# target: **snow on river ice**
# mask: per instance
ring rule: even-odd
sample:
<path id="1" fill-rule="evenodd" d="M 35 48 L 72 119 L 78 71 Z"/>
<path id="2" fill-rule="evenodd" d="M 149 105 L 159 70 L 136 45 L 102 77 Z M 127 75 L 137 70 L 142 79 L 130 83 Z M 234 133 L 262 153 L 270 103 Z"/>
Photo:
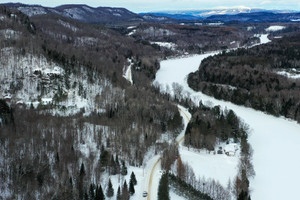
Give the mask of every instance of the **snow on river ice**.
<path id="1" fill-rule="evenodd" d="M 252 199 L 256 200 L 269 199 L 275 200 L 288 199 L 296 199 L 298 194 L 300 175 L 300 158 L 299 154 L 300 150 L 300 125 L 294 121 L 287 119 L 274 117 L 253 109 L 235 105 L 221 100 L 217 100 L 202 93 L 193 91 L 187 84 L 186 79 L 188 74 L 197 70 L 200 64 L 203 59 L 217 53 L 207 53 L 209 54 L 197 55 L 189 57 L 166 60 L 160 63 L 161 67 L 157 73 L 155 82 L 157 82 L 163 86 L 169 85 L 172 94 L 172 83 L 176 82 L 183 86 L 185 92 L 190 93 L 192 100 L 197 103 L 201 100 L 210 105 L 219 105 L 223 108 L 232 109 L 246 123 L 250 126 L 251 133 L 249 139 L 250 143 L 254 149 L 253 162 L 256 173 L 254 179 L 250 181 L 252 191 Z M 207 174 L 213 178 L 222 182 L 223 174 L 230 173 L 219 168 L 220 172 L 218 171 L 212 174 Z M 199 172 L 201 176 L 206 175 L 205 170 L 200 170 L 194 169 Z M 212 159 L 211 163 L 215 163 Z"/>

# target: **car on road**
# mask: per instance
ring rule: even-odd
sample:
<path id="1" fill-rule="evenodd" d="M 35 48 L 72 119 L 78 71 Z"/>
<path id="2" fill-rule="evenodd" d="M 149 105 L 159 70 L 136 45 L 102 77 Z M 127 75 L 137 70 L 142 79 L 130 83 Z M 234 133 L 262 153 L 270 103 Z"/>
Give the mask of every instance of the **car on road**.
<path id="1" fill-rule="evenodd" d="M 148 194 L 145 190 L 143 193 L 143 197 L 147 197 Z"/>

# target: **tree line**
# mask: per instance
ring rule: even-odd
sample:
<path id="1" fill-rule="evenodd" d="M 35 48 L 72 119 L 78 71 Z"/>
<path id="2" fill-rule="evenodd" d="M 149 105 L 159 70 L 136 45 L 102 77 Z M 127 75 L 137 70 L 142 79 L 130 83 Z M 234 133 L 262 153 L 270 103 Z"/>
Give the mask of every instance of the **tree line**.
<path id="1" fill-rule="evenodd" d="M 284 116 L 300 122 L 300 83 L 299 79 L 292 79 L 278 74 L 277 71 L 282 70 L 299 69 L 300 57 L 300 46 L 299 35 L 294 35 L 274 41 L 268 44 L 262 45 L 247 49 L 240 49 L 228 52 L 224 52 L 218 55 L 204 59 L 198 71 L 189 75 L 188 82 L 189 86 L 195 90 L 199 90 L 206 94 L 213 96 L 218 99 L 222 99 L 230 101 L 238 105 L 242 105 L 266 112 L 276 116 Z"/>

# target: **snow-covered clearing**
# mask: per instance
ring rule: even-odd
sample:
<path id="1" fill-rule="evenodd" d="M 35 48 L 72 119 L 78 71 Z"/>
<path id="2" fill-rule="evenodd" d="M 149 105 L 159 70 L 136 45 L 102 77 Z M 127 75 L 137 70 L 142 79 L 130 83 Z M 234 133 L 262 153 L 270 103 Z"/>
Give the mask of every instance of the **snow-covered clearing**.
<path id="1" fill-rule="evenodd" d="M 273 32 L 282 30 L 286 28 L 285 26 L 275 25 L 273 26 L 271 26 L 265 29 L 267 32 Z"/>
<path id="2" fill-rule="evenodd" d="M 129 65 L 125 68 L 124 69 L 123 77 L 127 80 L 132 84 L 133 84 L 132 75 L 132 68 L 131 70 L 133 63 L 131 59 L 128 59 Z"/>
<path id="3" fill-rule="evenodd" d="M 170 49 L 175 49 L 176 48 L 176 44 L 169 42 L 149 42 L 152 44 L 157 44 L 159 46 L 164 47 Z"/>
<path id="4" fill-rule="evenodd" d="M 290 71 L 284 71 L 286 70 L 280 71 L 275 72 L 280 75 L 285 76 L 291 79 L 299 79 L 300 77 L 300 69 L 293 69 L 295 68 L 291 69 Z"/>
<path id="5" fill-rule="evenodd" d="M 202 178 L 202 177 L 215 179 L 221 183 L 223 187 L 227 188 L 226 187 L 229 180 L 233 180 L 236 175 L 237 175 L 239 158 L 238 156 L 228 156 L 224 154 L 219 155 L 219 154 L 208 153 L 204 150 L 199 152 L 194 151 L 185 147 L 181 146 L 179 150 L 181 158 L 184 163 L 187 163 L 193 168 L 196 178 Z"/>
<path id="6" fill-rule="evenodd" d="M 186 200 L 184 197 L 177 195 L 175 190 L 171 188 L 169 193 L 170 197 L 171 200 Z"/>
<path id="7" fill-rule="evenodd" d="M 130 36 L 136 33 L 136 29 L 134 29 L 129 33 L 126 35 Z"/>
<path id="8" fill-rule="evenodd" d="M 168 84 L 170 94 L 173 94 L 171 85 L 175 82 L 183 86 L 185 94 L 189 93 L 193 101 L 197 104 L 200 100 L 209 105 L 219 105 L 223 108 L 232 109 L 246 123 L 250 126 L 251 134 L 248 140 L 254 149 L 253 162 L 256 173 L 255 178 L 250 181 L 250 186 L 253 190 L 252 195 L 252 199 L 295 199 L 298 195 L 298 191 L 300 176 L 299 170 L 300 168 L 300 147 L 299 143 L 300 139 L 300 125 L 293 121 L 288 119 L 275 117 L 253 109 L 235 105 L 231 103 L 215 99 L 200 92 L 196 92 L 189 88 L 186 79 L 188 74 L 197 70 L 200 64 L 203 59 L 217 53 L 209 53 L 201 55 L 196 55 L 189 57 L 167 60 L 161 62 L 161 67 L 157 74 L 155 81 L 161 84 L 163 89 Z M 225 166 L 229 168 L 235 166 L 230 161 L 228 156 L 227 161 L 222 162 L 218 156 L 213 156 L 206 158 L 202 156 L 202 162 L 206 159 L 207 167 L 214 167 L 210 165 L 220 164 L 222 167 L 216 167 L 214 172 L 204 171 L 200 171 L 203 166 L 197 165 L 193 165 L 194 171 L 198 171 L 205 176 L 210 173 L 214 173 L 213 178 L 222 182 L 224 176 L 230 177 L 233 169 L 229 171 L 223 171 Z M 267 35 L 262 35 L 261 42 L 267 42 Z M 187 152 L 185 156 L 191 156 L 192 152 Z M 185 159 L 183 155 L 181 159 Z"/>

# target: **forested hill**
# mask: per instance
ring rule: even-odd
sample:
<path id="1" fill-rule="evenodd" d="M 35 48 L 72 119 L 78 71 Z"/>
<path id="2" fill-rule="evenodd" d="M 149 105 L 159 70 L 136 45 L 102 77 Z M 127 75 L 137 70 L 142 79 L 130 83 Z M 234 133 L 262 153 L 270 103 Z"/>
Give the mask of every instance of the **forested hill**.
<path id="1" fill-rule="evenodd" d="M 158 67 L 159 50 L 155 49 L 150 45 L 144 45 L 134 39 L 102 26 L 87 24 L 57 15 L 48 15 L 30 18 L 19 11 L 0 6 L 0 45 L 0 155 L 0 199 L 82 199 L 85 193 L 89 194 L 88 189 L 93 192 L 102 185 L 107 184 L 108 176 L 117 174 L 125 181 L 128 165 L 141 166 L 144 161 L 145 155 L 165 131 L 173 131 L 181 127 L 181 117 L 174 117 L 179 115 L 177 107 L 171 102 L 163 98 L 150 84 Z M 123 72 L 131 64 L 135 75 L 133 87 L 123 76 Z M 112 171 L 112 165 L 118 169 Z"/>
<path id="2" fill-rule="evenodd" d="M 294 35 L 280 39 L 276 39 L 270 43 L 247 49 L 240 49 L 208 58 L 203 61 L 197 72 L 190 74 L 188 80 L 189 86 L 196 90 L 199 90 L 216 98 L 227 100 L 239 105 L 243 105 L 278 116 L 282 115 L 300 122 L 300 81 L 299 77 L 300 71 L 300 34 Z"/>

